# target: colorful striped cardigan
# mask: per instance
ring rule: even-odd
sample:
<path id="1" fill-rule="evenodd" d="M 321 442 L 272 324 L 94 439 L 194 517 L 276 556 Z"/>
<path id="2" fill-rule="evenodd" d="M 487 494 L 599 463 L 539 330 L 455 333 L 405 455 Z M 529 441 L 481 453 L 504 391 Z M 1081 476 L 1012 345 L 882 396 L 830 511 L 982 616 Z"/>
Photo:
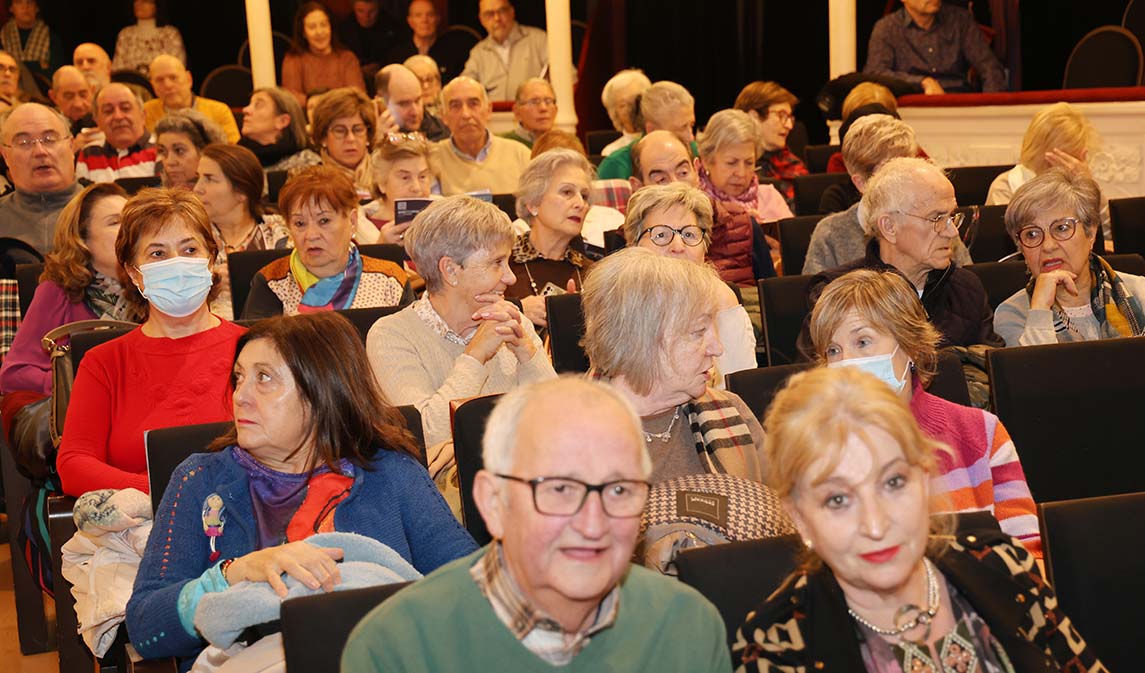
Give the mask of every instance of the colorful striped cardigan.
<path id="1" fill-rule="evenodd" d="M 976 408 L 962 406 L 927 393 L 916 380 L 911 403 L 911 410 L 920 427 L 929 437 L 947 444 L 952 453 L 940 452 L 937 476 L 932 480 L 932 496 L 945 497 L 950 511 L 989 510 L 996 517 L 1005 533 L 1020 540 L 1036 557 L 1041 558 L 1042 552 L 1036 509 L 1016 450 L 1006 429 L 995 415 Z"/>

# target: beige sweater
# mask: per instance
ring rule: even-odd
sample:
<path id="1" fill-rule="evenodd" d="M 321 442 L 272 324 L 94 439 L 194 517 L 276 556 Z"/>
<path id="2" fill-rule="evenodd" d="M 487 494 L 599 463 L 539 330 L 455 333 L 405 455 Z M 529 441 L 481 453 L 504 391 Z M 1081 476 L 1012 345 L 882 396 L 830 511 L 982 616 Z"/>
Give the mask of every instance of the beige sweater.
<path id="1" fill-rule="evenodd" d="M 519 142 L 493 136 L 487 157 L 480 163 L 459 154 L 452 145 L 452 139 L 444 139 L 434 144 L 432 153 L 434 167 L 439 176 L 442 194 L 452 195 L 489 189 L 494 194 L 516 193 L 520 176 L 530 161 L 530 150 Z"/>
<path id="2" fill-rule="evenodd" d="M 523 322 L 527 333 L 536 347 L 536 355 L 528 363 L 520 363 L 509 349 L 503 347 L 484 365 L 464 353 L 465 347 L 442 338 L 418 317 L 412 305 L 397 313 L 381 319 L 370 329 L 367 340 L 367 352 L 370 365 L 383 392 L 392 405 L 415 405 L 421 413 L 426 446 L 432 446 L 452 438 L 449 405 L 451 401 L 483 395 L 505 393 L 518 385 L 556 377 L 556 373 L 532 325 L 526 318 Z"/>

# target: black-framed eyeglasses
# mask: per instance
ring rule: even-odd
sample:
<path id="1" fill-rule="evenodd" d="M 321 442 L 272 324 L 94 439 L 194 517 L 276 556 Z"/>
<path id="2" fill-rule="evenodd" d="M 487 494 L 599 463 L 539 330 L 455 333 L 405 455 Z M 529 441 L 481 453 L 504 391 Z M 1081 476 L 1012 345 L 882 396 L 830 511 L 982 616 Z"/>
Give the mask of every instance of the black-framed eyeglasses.
<path id="1" fill-rule="evenodd" d="M 688 225 L 678 229 L 672 227 L 668 225 L 657 225 L 644 230 L 637 239 L 637 242 L 646 235 L 658 246 L 668 246 L 677 234 L 688 247 L 694 247 L 703 243 L 705 238 L 703 230 L 699 227 L 694 225 Z"/>
<path id="2" fill-rule="evenodd" d="M 497 477 L 529 485 L 532 491 L 534 506 L 539 514 L 551 516 L 572 516 L 580 511 L 591 492 L 599 492 L 604 513 L 611 518 L 629 518 L 641 516 L 650 488 L 649 482 L 638 480 L 618 480 L 597 484 L 590 484 L 576 479 L 561 477 L 540 477 L 529 480 L 507 474 L 495 473 Z"/>
<path id="3" fill-rule="evenodd" d="M 786 125 L 795 121 L 795 116 L 789 111 L 781 109 L 769 109 L 765 111 L 764 117 L 773 116 L 777 118 L 781 125 Z"/>
<path id="4" fill-rule="evenodd" d="M 931 223 L 935 232 L 940 233 L 945 229 L 947 224 L 952 225 L 956 231 L 959 231 L 966 218 L 966 214 L 960 211 L 956 211 L 946 214 L 942 214 L 931 216 L 925 216 L 899 210 L 895 212 L 929 222 Z"/>
<path id="5" fill-rule="evenodd" d="M 1036 225 L 1029 225 L 1018 230 L 1017 235 L 1017 241 L 1024 248 L 1036 248 L 1041 246 L 1044 242 L 1047 230 L 1051 237 L 1060 242 L 1068 241 L 1075 235 L 1079 220 L 1073 217 L 1067 217 L 1053 221 L 1044 229 Z"/>

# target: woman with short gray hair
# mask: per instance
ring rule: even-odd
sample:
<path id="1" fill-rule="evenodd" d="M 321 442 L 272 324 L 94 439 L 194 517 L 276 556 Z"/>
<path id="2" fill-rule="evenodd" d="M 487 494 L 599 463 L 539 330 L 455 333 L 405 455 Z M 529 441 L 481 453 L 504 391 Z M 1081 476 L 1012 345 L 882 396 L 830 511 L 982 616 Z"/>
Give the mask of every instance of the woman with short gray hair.
<path id="1" fill-rule="evenodd" d="M 643 130 L 635 126 L 633 116 L 634 106 L 642 93 L 652 86 L 650 79 L 640 69 L 623 69 L 608 80 L 603 88 L 601 96 L 602 102 L 616 130 L 622 132 L 621 136 L 604 147 L 601 152 L 601 156 L 607 156 L 615 151 L 628 146 L 639 138 Z"/>
<path id="2" fill-rule="evenodd" d="M 713 211 L 710 199 L 701 191 L 683 183 L 673 183 L 668 185 L 652 185 L 638 190 L 629 201 L 623 231 L 629 246 L 644 248 L 662 256 L 684 259 L 703 266 L 711 236 Z M 715 387 L 723 389 L 723 375 L 757 367 L 756 340 L 750 319 L 735 292 L 726 284 L 721 284 L 716 298 L 715 317 L 724 352 L 716 358 L 718 373 Z"/>
<path id="3" fill-rule="evenodd" d="M 518 308 L 504 299 L 505 290 L 517 280 L 508 266 L 514 239 L 509 219 L 495 205 L 460 195 L 437 200 L 418 215 L 404 234 L 406 248 L 426 283 L 426 294 L 404 310 L 379 320 L 368 333 L 367 352 L 372 370 L 387 398 L 395 405 L 415 405 L 421 414 L 431 473 L 439 476 L 454 464 L 451 440 L 449 403 L 453 400 L 505 392 L 522 383 L 554 377 L 555 373 L 533 326 Z"/>
<path id="4" fill-rule="evenodd" d="M 1009 346 L 1070 342 L 1142 335 L 1145 331 L 1145 315 L 1141 303 L 1145 293 L 1145 278 L 1115 271 L 1105 260 L 1093 253 L 1093 245 L 1101 219 L 1101 190 L 1089 174 L 1058 168 L 1053 168 L 1038 175 L 1018 188 L 1005 211 L 1006 232 L 1014 239 L 1023 255 L 1031 279 L 1027 285 L 1005 301 L 995 311 L 994 328 Z"/>
<path id="5" fill-rule="evenodd" d="M 763 481 L 763 432 L 755 416 L 737 395 L 710 387 L 710 377 L 715 361 L 723 352 L 715 320 L 717 297 L 726 287 L 709 267 L 628 247 L 601 260 L 586 281 L 583 299 L 585 334 L 583 343 L 594 374 L 608 381 L 633 404 L 642 421 L 644 439 L 653 459 L 652 483 L 690 474 L 724 473 L 757 481 Z"/>
<path id="6" fill-rule="evenodd" d="M 202 150 L 209 144 L 225 144 L 227 140 L 224 130 L 200 112 L 192 109 L 182 109 L 168 113 L 157 122 L 155 129 L 157 165 L 164 187 L 193 189 L 198 179 L 197 170 Z"/>
<path id="7" fill-rule="evenodd" d="M 520 300 L 523 313 L 537 326 L 548 326 L 544 298 L 550 295 L 576 291 L 581 287 L 591 262 L 584 253 L 583 226 L 591 206 L 590 198 L 593 169 L 586 157 L 572 150 L 554 149 L 533 158 L 520 177 L 516 197 L 516 212 L 529 226 L 529 231 L 518 236 L 512 249 L 511 268 L 517 280 L 505 290 L 506 297 Z"/>

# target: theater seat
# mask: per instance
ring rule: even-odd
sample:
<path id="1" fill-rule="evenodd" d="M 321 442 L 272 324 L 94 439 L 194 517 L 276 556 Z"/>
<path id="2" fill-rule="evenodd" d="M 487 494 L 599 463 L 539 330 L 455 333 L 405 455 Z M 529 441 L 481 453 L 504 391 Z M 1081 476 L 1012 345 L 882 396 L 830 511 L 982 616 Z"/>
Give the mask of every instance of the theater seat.
<path id="1" fill-rule="evenodd" d="M 489 395 L 471 399 L 460 404 L 453 413 L 453 436 L 454 448 L 462 507 L 463 523 L 479 545 L 484 545 L 491 541 L 491 537 L 477 508 L 473 499 L 472 489 L 475 475 L 483 467 L 482 444 L 486 423 L 493 408 L 502 395 Z"/>
<path id="2" fill-rule="evenodd" d="M 286 669 L 288 673 L 325 673 L 337 669 L 343 651 L 353 628 L 369 613 L 384 601 L 412 583 L 404 582 L 299 597 L 284 601 L 281 610 L 281 623 Z"/>

